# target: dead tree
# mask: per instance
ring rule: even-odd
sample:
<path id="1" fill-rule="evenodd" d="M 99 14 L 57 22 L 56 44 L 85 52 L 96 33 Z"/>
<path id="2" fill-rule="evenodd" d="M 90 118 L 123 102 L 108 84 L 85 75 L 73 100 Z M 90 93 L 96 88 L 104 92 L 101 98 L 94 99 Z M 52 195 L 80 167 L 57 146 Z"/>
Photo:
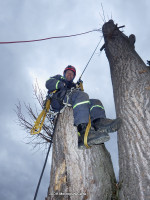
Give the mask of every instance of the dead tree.
<path id="1" fill-rule="evenodd" d="M 119 174 L 120 188 L 120 196 L 119 194 L 121 200 L 150 200 L 150 71 L 134 49 L 135 36 L 131 35 L 129 38 L 121 32 L 111 19 L 110 21 L 104 24 L 102 28 L 105 42 L 105 50 L 110 66 L 111 75 L 113 87 L 114 97 L 117 115 L 122 118 L 123 124 L 121 128 L 118 133 L 119 157 L 119 164 L 120 170 Z"/>
<path id="2" fill-rule="evenodd" d="M 106 149 L 104 144 L 102 145 L 97 145 L 91 148 L 92 149 L 79 150 L 77 144 L 77 130 L 75 126 L 73 126 L 73 114 L 71 108 L 66 108 L 64 112 L 60 115 L 54 136 L 53 143 L 52 163 L 51 168 L 50 185 L 48 190 L 48 194 L 46 200 L 100 200 L 100 199 L 107 200 L 115 199 L 115 184 L 116 182 L 110 155 Z"/>

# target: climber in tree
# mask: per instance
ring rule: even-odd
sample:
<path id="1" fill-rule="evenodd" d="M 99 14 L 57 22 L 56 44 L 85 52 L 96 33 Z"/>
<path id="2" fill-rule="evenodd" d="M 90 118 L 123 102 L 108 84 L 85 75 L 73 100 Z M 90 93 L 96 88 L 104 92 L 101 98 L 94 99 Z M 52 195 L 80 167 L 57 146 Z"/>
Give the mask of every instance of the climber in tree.
<path id="1" fill-rule="evenodd" d="M 54 93 L 51 102 L 52 109 L 56 112 L 58 112 L 64 107 L 65 103 L 66 103 L 72 106 L 73 110 L 74 120 L 74 124 L 77 128 L 78 132 L 78 147 L 80 148 L 84 148 L 84 135 L 87 125 L 89 121 L 89 115 L 91 119 L 91 128 L 88 136 L 88 140 L 87 140 L 89 145 L 95 145 L 103 143 L 109 140 L 110 138 L 109 134 L 108 133 L 117 131 L 120 127 L 121 123 L 121 119 L 119 118 L 113 120 L 111 119 L 107 119 L 105 115 L 105 111 L 103 106 L 99 99 L 89 99 L 89 95 L 80 89 L 79 84 L 75 84 L 73 81 L 76 75 L 76 70 L 74 66 L 68 65 L 65 69 L 63 75 L 64 76 L 58 75 L 51 77 L 50 78 L 50 79 L 46 81 L 46 88 L 48 89 L 48 93 L 50 93 L 56 90 L 56 93 Z"/>

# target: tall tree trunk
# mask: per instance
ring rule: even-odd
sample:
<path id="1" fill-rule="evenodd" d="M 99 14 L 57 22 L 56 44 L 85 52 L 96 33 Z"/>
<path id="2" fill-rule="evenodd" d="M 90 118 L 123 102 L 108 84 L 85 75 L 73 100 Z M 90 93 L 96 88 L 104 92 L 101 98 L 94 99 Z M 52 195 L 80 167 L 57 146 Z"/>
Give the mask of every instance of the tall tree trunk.
<path id="1" fill-rule="evenodd" d="M 58 123 L 54 137 L 53 144 L 52 163 L 51 170 L 50 185 L 48 191 L 48 195 L 46 200 L 98 200 L 102 199 L 105 200 L 111 200 L 111 198 L 115 189 L 115 177 L 112 164 L 110 155 L 106 149 L 104 145 L 99 145 L 95 146 L 90 149 L 83 150 L 79 150 L 77 146 L 77 129 L 73 125 L 73 114 L 71 108 L 66 108 L 59 118 Z"/>
<path id="2" fill-rule="evenodd" d="M 111 75 L 117 116 L 120 116 L 123 120 L 123 124 L 121 128 L 118 132 L 119 158 L 119 162 L 120 170 L 119 174 L 120 186 L 120 200 L 150 200 L 150 71 L 139 56 L 134 49 L 134 35 L 129 36 L 129 38 L 122 33 L 114 24 L 115 23 L 111 20 L 103 25 L 103 33 L 105 41 L 105 49 L 106 55 L 110 64 Z"/>

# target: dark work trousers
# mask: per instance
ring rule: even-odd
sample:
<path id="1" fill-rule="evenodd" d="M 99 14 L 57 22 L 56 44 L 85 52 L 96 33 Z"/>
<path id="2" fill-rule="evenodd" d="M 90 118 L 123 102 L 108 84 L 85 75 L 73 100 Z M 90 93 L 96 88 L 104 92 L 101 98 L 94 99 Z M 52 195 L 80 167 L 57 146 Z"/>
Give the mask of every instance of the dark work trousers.
<path id="1" fill-rule="evenodd" d="M 100 100 L 96 99 L 89 99 L 89 98 L 88 94 L 78 89 L 74 89 L 73 91 L 69 90 L 68 89 L 66 95 L 65 95 L 65 91 L 60 91 L 54 94 L 53 99 L 52 97 L 51 105 L 54 111 L 60 111 L 58 110 L 64 107 L 64 106 L 61 100 L 64 99 L 65 104 L 66 103 L 68 98 L 68 103 L 71 104 L 71 105 L 73 109 L 74 121 L 74 125 L 77 126 L 80 124 L 89 122 L 89 115 L 91 119 L 92 122 L 94 119 L 101 118 L 106 118 L 104 108 Z M 65 96 L 65 98 L 63 97 Z"/>

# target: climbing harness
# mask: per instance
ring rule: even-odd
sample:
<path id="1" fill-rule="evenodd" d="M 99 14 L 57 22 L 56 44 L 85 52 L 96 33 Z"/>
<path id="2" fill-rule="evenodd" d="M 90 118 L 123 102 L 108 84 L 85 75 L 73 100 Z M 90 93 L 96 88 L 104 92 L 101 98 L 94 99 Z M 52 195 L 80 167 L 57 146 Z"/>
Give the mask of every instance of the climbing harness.
<path id="1" fill-rule="evenodd" d="M 79 89 L 80 88 L 76 88 L 72 87 L 71 89 L 66 92 L 66 100 L 64 101 L 63 99 L 63 103 L 64 107 L 60 110 L 60 113 L 64 113 L 62 112 L 64 111 L 66 107 L 71 107 L 72 106 L 69 102 L 69 98 L 72 92 Z"/>

